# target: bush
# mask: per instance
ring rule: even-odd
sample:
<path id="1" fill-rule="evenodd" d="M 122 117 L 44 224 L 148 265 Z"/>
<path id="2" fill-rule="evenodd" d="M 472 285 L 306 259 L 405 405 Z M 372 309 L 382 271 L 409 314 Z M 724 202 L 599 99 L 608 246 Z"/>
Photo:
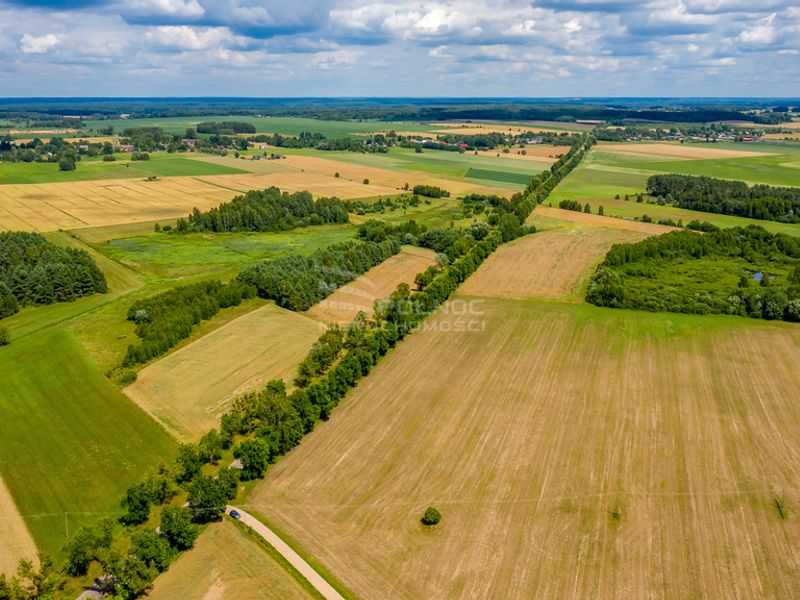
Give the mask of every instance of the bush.
<path id="1" fill-rule="evenodd" d="M 131 155 L 131 160 L 134 161 L 147 161 L 151 158 L 147 152 L 133 152 Z"/>
<path id="2" fill-rule="evenodd" d="M 432 507 L 428 507 L 420 520 L 421 523 L 426 526 L 433 526 L 437 524 L 441 521 L 441 514 L 436 508 Z"/>
<path id="3" fill-rule="evenodd" d="M 104 161 L 102 162 L 111 162 L 116 161 L 116 157 L 110 154 L 106 155 L 105 154 L 102 160 Z"/>
<path id="4" fill-rule="evenodd" d="M 59 164 L 59 169 L 62 171 L 72 171 L 76 169 L 76 164 L 73 158 L 65 156 L 60 159 Z"/>
<path id="5" fill-rule="evenodd" d="M 0 327 L 0 346 L 4 346 L 9 344 L 10 342 L 10 336 L 8 330 L 4 328 Z"/>
<path id="6" fill-rule="evenodd" d="M 132 369 L 127 369 L 122 371 L 117 378 L 117 382 L 122 386 L 126 386 L 131 384 L 135 382 L 138 376 L 137 372 Z"/>

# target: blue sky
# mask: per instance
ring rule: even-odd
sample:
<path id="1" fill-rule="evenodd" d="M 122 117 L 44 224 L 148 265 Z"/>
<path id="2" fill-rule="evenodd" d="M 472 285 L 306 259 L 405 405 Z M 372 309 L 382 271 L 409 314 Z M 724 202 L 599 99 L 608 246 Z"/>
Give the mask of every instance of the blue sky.
<path id="1" fill-rule="evenodd" d="M 92 0 L 75 3 L 61 0 L 0 0 L 0 96 L 518 96 L 800 96 L 800 2 L 796 0 L 538 0 L 531 2 L 495 0 L 365 2 L 361 0 Z"/>

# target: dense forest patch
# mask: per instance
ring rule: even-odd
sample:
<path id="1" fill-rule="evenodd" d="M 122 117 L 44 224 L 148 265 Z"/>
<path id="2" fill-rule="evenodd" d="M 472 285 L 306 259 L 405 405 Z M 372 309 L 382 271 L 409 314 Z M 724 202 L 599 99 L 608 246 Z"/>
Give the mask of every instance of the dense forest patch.
<path id="1" fill-rule="evenodd" d="M 0 318 L 14 314 L 24 305 L 41 305 L 69 301 L 96 293 L 105 293 L 107 289 L 105 277 L 86 251 L 58 246 L 48 241 L 41 234 L 22 232 L 2 232 L 0 236 Z"/>
<path id="2" fill-rule="evenodd" d="M 794 223 L 800 222 L 800 187 L 783 187 L 760 184 L 749 187 L 745 182 L 719 179 L 705 176 L 693 176 L 674 174 L 652 175 L 647 182 L 647 192 L 652 196 L 664 202 L 681 208 L 713 213 L 739 216 L 756 219 Z"/>
<path id="3" fill-rule="evenodd" d="M 284 231 L 305 226 L 348 222 L 348 214 L 344 204 L 337 198 L 319 198 L 314 200 L 309 192 L 303 191 L 293 193 L 281 192 L 276 186 L 261 190 L 252 190 L 205 212 L 195 209 L 188 219 L 178 221 L 177 232 L 198 231 L 227 232 L 236 231 Z"/>
<path id="4" fill-rule="evenodd" d="M 593 277 L 586 298 L 588 302 L 601 306 L 702 314 L 719 313 L 747 316 L 758 318 L 800 321 L 800 240 L 787 235 L 770 233 L 757 225 L 719 230 L 701 235 L 686 231 L 672 232 L 636 243 L 614 245 Z"/>

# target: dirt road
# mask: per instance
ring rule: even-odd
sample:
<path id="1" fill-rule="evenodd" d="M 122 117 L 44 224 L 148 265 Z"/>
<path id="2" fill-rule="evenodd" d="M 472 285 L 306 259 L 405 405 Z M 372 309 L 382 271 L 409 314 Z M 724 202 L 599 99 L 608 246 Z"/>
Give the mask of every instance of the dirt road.
<path id="1" fill-rule="evenodd" d="M 310 565 L 269 528 L 257 519 L 240 508 L 228 505 L 226 509 L 226 514 L 230 514 L 233 509 L 241 515 L 240 520 L 251 528 L 274 548 L 305 578 L 309 581 L 314 588 L 328 600 L 345 600 L 342 596 Z"/>

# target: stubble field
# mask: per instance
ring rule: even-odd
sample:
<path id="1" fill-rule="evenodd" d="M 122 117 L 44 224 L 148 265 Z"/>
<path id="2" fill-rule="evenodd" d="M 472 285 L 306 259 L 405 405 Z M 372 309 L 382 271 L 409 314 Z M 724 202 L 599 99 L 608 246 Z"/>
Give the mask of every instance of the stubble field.
<path id="1" fill-rule="evenodd" d="M 210 429 L 219 425 L 219 418 L 234 398 L 243 393 L 258 389 L 271 379 L 291 380 L 296 373 L 297 366 L 325 329 L 321 324 L 305 316 L 268 304 L 236 319 L 159 360 L 140 371 L 136 382 L 124 389 L 124 393 L 180 441 L 195 441 Z"/>
<path id="2" fill-rule="evenodd" d="M 37 554 L 37 549 L 23 519 L 18 511 L 9 491 L 0 477 L 0 514 L 2 518 L 0 522 L 0 573 L 9 576 L 15 573 L 18 563 L 21 559 L 34 560 Z"/>
<path id="3" fill-rule="evenodd" d="M 343 325 L 350 323 L 361 310 L 371 316 L 375 300 L 386 298 L 395 290 L 400 283 L 407 283 L 413 289 L 415 276 L 435 263 L 435 252 L 423 248 L 404 246 L 401 251 L 348 284 L 342 287 L 307 311 L 308 315 L 321 321 Z"/>
<path id="4" fill-rule="evenodd" d="M 562 302 L 501 299 L 485 288 L 480 296 L 456 296 L 470 311 L 442 310 L 379 365 L 331 417 L 273 469 L 255 491 L 249 504 L 313 555 L 361 598 L 480 598 L 493 597 L 714 598 L 789 597 L 800 585 L 796 541 L 800 523 L 780 518 L 776 499 L 789 509 L 800 504 L 800 408 L 796 388 L 796 362 L 800 356 L 800 327 L 786 324 L 756 322 L 741 318 L 669 315 L 605 309 Z M 439 507 L 444 519 L 435 529 L 425 529 L 418 520 L 427 505 Z M 564 269 L 560 290 L 571 290 L 581 279 L 576 270 Z M 581 246 L 563 243 L 564 252 L 582 252 Z M 548 273 L 545 257 L 538 266 Z"/>
<path id="5" fill-rule="evenodd" d="M 225 521 L 210 526 L 199 539 L 194 548 L 180 557 L 167 572 L 158 578 L 147 597 L 153 600 L 172 600 L 179 598 L 190 600 L 306 600 L 314 597 L 307 591 L 254 539 L 250 539 L 232 523 Z"/>

